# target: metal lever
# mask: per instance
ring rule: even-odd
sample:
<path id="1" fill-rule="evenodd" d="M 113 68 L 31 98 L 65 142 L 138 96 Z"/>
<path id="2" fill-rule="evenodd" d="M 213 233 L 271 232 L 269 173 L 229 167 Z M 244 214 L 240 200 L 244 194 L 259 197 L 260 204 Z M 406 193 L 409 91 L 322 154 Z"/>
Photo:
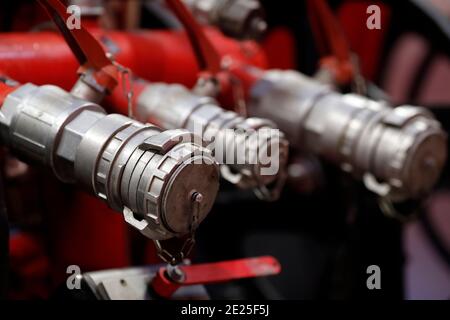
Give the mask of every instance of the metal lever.
<path id="1" fill-rule="evenodd" d="M 88 64 L 95 69 L 101 69 L 106 66 L 111 65 L 111 61 L 107 57 L 102 47 L 94 37 L 85 29 L 81 26 L 80 28 L 69 29 L 66 22 L 70 17 L 66 10 L 67 8 L 58 0 L 39 0 L 40 4 L 45 8 L 53 20 L 79 62 L 82 65 Z"/>
<path id="2" fill-rule="evenodd" d="M 276 275 L 281 272 L 281 266 L 276 258 L 269 256 L 250 258 L 212 263 L 192 265 L 172 266 L 165 268 L 161 268 L 150 284 L 152 289 L 162 298 L 169 298 L 182 286 L 213 284 L 232 281 L 240 279 L 262 277 Z"/>
<path id="3" fill-rule="evenodd" d="M 181 22 L 187 34 L 196 56 L 200 69 L 202 73 L 194 89 L 198 93 L 203 92 L 205 88 L 209 88 L 205 91 L 212 91 L 215 95 L 223 97 L 227 96 L 231 97 L 231 102 L 237 108 L 236 112 L 245 117 L 247 112 L 245 101 L 242 97 L 244 91 L 241 81 L 229 71 L 235 66 L 235 62 L 229 57 L 223 57 L 217 50 L 209 39 L 200 25 L 196 20 L 192 13 L 181 0 L 166 0 L 167 5 Z M 209 90 L 212 85 L 213 89 Z"/>
<path id="4" fill-rule="evenodd" d="M 84 28 L 81 25 L 80 28 L 69 29 L 66 23 L 70 17 L 64 5 L 58 0 L 38 0 L 40 4 L 44 7 L 56 25 L 75 56 L 80 64 L 79 73 L 91 79 L 87 81 L 90 86 L 94 87 L 98 86 L 110 92 L 117 86 L 119 70 L 108 57 L 100 43 Z"/>
<path id="5" fill-rule="evenodd" d="M 192 45 L 198 60 L 200 69 L 203 71 L 207 70 L 215 74 L 222 70 L 222 57 L 214 47 L 203 31 L 200 25 L 186 6 L 179 0 L 165 0 L 168 6 L 180 21 L 185 29 Z"/>
<path id="6" fill-rule="evenodd" d="M 351 51 L 344 33 L 327 2 L 323 0 L 308 0 L 307 3 L 308 14 L 317 45 L 320 52 L 323 57 L 321 60 L 321 68 L 333 74 L 333 80 L 341 84 L 349 83 L 353 78 L 356 71 Z"/>

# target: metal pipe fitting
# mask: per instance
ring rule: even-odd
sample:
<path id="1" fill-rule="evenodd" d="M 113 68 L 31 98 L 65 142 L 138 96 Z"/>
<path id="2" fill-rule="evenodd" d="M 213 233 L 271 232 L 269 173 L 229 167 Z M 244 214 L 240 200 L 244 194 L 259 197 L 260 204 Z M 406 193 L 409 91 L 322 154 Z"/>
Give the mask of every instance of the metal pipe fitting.
<path id="1" fill-rule="evenodd" d="M 202 23 L 216 26 L 221 29 L 224 33 L 232 37 L 250 39 L 259 38 L 267 30 L 267 24 L 265 20 L 263 8 L 258 0 L 184 0 L 184 2 L 189 8 L 195 17 Z"/>
<path id="2" fill-rule="evenodd" d="M 226 111 L 219 107 L 214 99 L 196 95 L 181 85 L 172 85 L 153 83 L 146 86 L 137 99 L 136 112 L 138 119 L 150 121 L 165 129 L 184 128 L 202 137 L 220 164 L 222 176 L 230 182 L 244 189 L 253 188 L 259 197 L 268 200 L 275 200 L 278 196 L 285 179 L 285 168 L 288 156 L 288 144 L 281 132 L 275 128 L 274 124 L 270 121 L 258 118 L 245 119 L 230 111 Z M 269 186 L 274 187 L 269 191 Z"/>
<path id="3" fill-rule="evenodd" d="M 123 212 L 127 222 L 153 240 L 163 240 L 188 234 L 205 218 L 212 206 L 218 189 L 218 170 L 217 165 L 209 151 L 202 146 L 201 139 L 184 130 L 175 130 L 163 131 L 152 125 L 140 123 L 124 116 L 115 114 L 107 115 L 100 106 L 75 97 L 67 92 L 55 86 L 36 86 L 32 84 L 27 84 L 18 88 L 7 96 L 1 109 L 0 126 L 0 140 L 23 159 L 31 160 L 50 167 L 58 178 L 64 182 L 77 183 L 108 203 L 114 209 Z M 200 199 L 193 195 L 201 195 Z"/>
<path id="4" fill-rule="evenodd" d="M 249 108 L 249 115 L 263 117 L 273 120 L 286 135 L 292 147 L 319 155 L 341 166 L 345 170 L 363 179 L 367 187 L 381 196 L 389 197 L 393 202 L 419 198 L 429 192 L 439 178 L 447 156 L 446 135 L 431 113 L 424 108 L 409 106 L 403 106 L 392 108 L 384 103 L 375 101 L 353 94 L 341 94 L 333 91 L 328 86 L 322 85 L 295 71 L 268 71 L 263 78 L 255 84 L 251 92 L 251 100 Z"/>

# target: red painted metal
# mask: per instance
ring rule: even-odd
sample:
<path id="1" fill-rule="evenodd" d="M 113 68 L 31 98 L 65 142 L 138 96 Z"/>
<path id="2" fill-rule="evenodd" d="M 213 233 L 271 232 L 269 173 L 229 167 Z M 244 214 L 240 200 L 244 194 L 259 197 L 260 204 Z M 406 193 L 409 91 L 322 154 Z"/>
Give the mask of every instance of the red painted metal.
<path id="1" fill-rule="evenodd" d="M 44 7 L 59 29 L 65 40 L 80 64 L 80 68 L 78 72 L 82 74 L 89 70 L 94 70 L 94 77 L 99 85 L 111 92 L 117 86 L 117 81 L 118 71 L 107 56 L 101 45 L 82 25 L 77 28 L 69 29 L 66 22 L 70 17 L 65 6 L 58 0 L 39 0 L 40 4 Z"/>
<path id="2" fill-rule="evenodd" d="M 4 82 L 10 78 L 0 69 L 0 107 L 1 107 L 7 95 L 16 89 L 16 87 Z"/>
<path id="3" fill-rule="evenodd" d="M 323 58 L 320 62 L 321 66 L 331 71 L 338 84 L 347 84 L 352 80 L 354 71 L 352 66 L 351 57 L 351 52 L 345 35 L 341 27 L 337 18 L 333 13 L 326 1 L 322 0 L 307 0 L 308 15 L 311 23 L 311 25 L 319 51 Z"/>
<path id="4" fill-rule="evenodd" d="M 217 33 L 212 37 L 198 24 L 184 5 L 178 0 L 166 0 L 169 6 L 185 26 L 188 41 L 193 48 L 194 60 L 193 68 L 189 68 L 189 60 L 182 64 L 177 71 L 185 73 L 184 81 L 174 80 L 189 86 L 196 82 L 198 70 L 202 72 L 200 77 L 213 77 L 219 80 L 221 90 L 219 99 L 231 107 L 236 105 L 235 101 L 238 89 L 244 97 L 254 80 L 245 71 L 237 77 L 232 72 L 239 73 L 244 66 L 255 64 L 263 68 L 266 64 L 265 56 L 257 45 L 251 42 L 241 43 L 228 39 L 226 50 L 222 50 L 220 46 L 226 42 L 219 38 Z M 69 30 L 64 22 L 68 17 L 64 5 L 58 0 L 40 0 L 60 30 L 68 46 L 81 65 L 81 72 L 89 68 L 97 71 L 99 83 L 104 85 L 111 93 L 116 89 L 110 100 L 116 111 L 123 113 L 127 112 L 124 108 L 125 96 L 119 92 L 124 88 L 116 88 L 120 75 L 107 57 L 99 42 L 85 28 Z M 90 29 L 94 34 L 109 47 L 108 51 L 117 51 L 115 58 L 118 62 L 135 71 L 137 75 L 148 80 L 152 80 L 155 74 L 159 74 L 157 81 L 172 82 L 166 78 L 172 74 L 167 68 L 156 70 L 159 66 L 165 67 L 164 62 L 151 61 L 151 57 L 164 60 L 169 55 L 161 50 L 162 45 L 151 43 L 149 35 L 137 34 L 122 34 L 116 33 L 118 39 L 114 39 L 114 34 L 105 34 L 101 29 Z M 67 62 L 71 64 L 73 60 L 60 60 L 61 67 L 51 72 L 52 76 L 58 74 L 57 81 L 45 77 L 47 73 L 35 72 L 22 76 L 17 70 L 18 66 L 12 63 L 6 58 L 5 68 L 7 73 L 20 81 L 29 81 L 39 84 L 56 84 L 68 90 L 75 80 L 71 71 L 72 65 L 63 65 Z M 36 69 L 41 60 L 37 57 L 41 52 L 41 48 L 56 50 L 56 42 L 47 47 L 46 38 L 40 38 L 37 46 L 40 52 L 33 51 L 36 47 L 21 49 L 31 53 L 32 59 L 25 58 L 20 64 L 22 67 L 29 62 L 33 62 L 32 68 Z M 7 40 L 5 46 L 0 48 L 0 68 L 3 64 L 2 51 L 13 55 L 11 62 L 20 61 L 8 45 Z M 171 67 L 185 55 L 177 53 L 174 60 L 166 64 Z M 179 48 L 181 41 L 168 49 L 167 53 L 173 53 L 175 48 Z M 18 41 L 26 46 L 27 40 L 23 38 Z M 159 37 L 160 42 L 167 43 L 167 38 Z M 147 63 L 141 68 L 138 64 L 143 61 Z M 59 54 L 63 53 L 63 48 L 58 48 Z M 123 41 L 125 38 L 129 41 L 126 45 Z M 192 82 L 185 79 L 192 76 Z M 196 61 L 200 70 L 195 67 Z M 139 91 L 134 96 L 139 97 Z"/>
<path id="5" fill-rule="evenodd" d="M 297 70 L 297 60 L 296 53 L 297 55 L 296 41 L 293 32 L 289 28 L 285 27 L 276 27 L 271 30 L 266 36 L 262 43 L 262 45 L 267 56 L 268 64 L 268 69 L 280 69 L 285 70 L 292 69 Z"/>
<path id="6" fill-rule="evenodd" d="M 66 282 L 67 276 L 66 268 L 71 265 L 78 265 L 82 272 L 115 268 L 123 268 L 131 265 L 129 234 L 130 228 L 125 222 L 121 214 L 111 209 L 103 202 L 94 196 L 78 190 L 70 190 L 71 192 L 66 195 L 63 202 L 51 197 L 56 195 L 51 191 L 45 200 L 48 208 L 48 248 L 52 265 L 52 278 L 54 285 Z"/>
<path id="7" fill-rule="evenodd" d="M 182 24 L 189 37 L 190 42 L 193 48 L 202 73 L 201 72 L 200 77 L 208 80 L 212 78 L 219 83 L 219 92 L 217 96 L 218 100 L 224 105 L 230 107 L 239 105 L 239 100 L 248 96 L 248 89 L 254 84 L 254 79 L 241 69 L 247 69 L 248 64 L 243 60 L 221 54 L 212 41 L 207 36 L 197 20 L 193 16 L 192 12 L 187 9 L 184 3 L 179 0 L 166 0 L 167 4 L 178 19 Z"/>
<path id="8" fill-rule="evenodd" d="M 71 17 L 67 12 L 67 8 L 58 0 L 38 0 L 47 11 L 50 16 L 57 25 L 69 46 L 77 58 L 81 65 L 88 64 L 95 69 L 101 69 L 111 64 L 99 42 L 83 27 L 69 29 L 65 22 Z"/>
<path id="9" fill-rule="evenodd" d="M 262 277 L 276 275 L 281 272 L 281 265 L 274 257 L 268 256 L 263 257 L 249 258 L 229 261 L 183 266 L 178 267 L 184 276 L 184 280 L 176 281 L 173 280 L 168 276 L 166 268 L 161 268 L 151 283 L 153 290 L 162 297 L 166 298 L 170 298 L 176 290 L 183 286 L 212 284 L 233 281 L 248 278 Z"/>
<path id="10" fill-rule="evenodd" d="M 279 274 L 281 271 L 281 266 L 275 258 L 268 256 L 264 257 L 252 258 L 211 263 L 195 265 L 181 266 L 180 269 L 186 274 L 186 279 L 182 282 L 185 285 L 208 284 L 247 278 L 257 277 L 261 277 Z"/>
<path id="11" fill-rule="evenodd" d="M 17 88 L 8 85 L 1 81 L 0 82 L 0 106 L 3 104 L 4 100 L 7 96 L 9 94 Z"/>
<path id="12" fill-rule="evenodd" d="M 128 251 L 129 241 L 122 217 L 111 210 L 103 203 L 93 197 L 75 191 L 67 202 L 61 203 L 55 199 L 48 199 L 52 204 L 49 208 L 49 218 L 48 248 L 52 267 L 51 274 L 53 283 L 58 284 L 66 279 L 65 271 L 67 266 L 75 263 L 80 266 L 82 271 L 86 271 L 128 266 L 131 262 Z M 108 32 L 93 28 L 90 32 L 115 54 L 115 59 L 121 64 L 132 69 L 137 76 L 153 81 L 176 82 L 191 86 L 196 82 L 200 69 L 186 33 L 175 31 L 143 31 L 134 33 Z M 76 81 L 78 65 L 86 60 L 77 60 L 62 37 L 55 33 L 44 32 L 31 34 L 10 33 L 0 35 L 0 66 L 8 75 L 21 82 L 32 82 L 39 85 L 54 84 L 69 90 Z M 252 42 L 240 43 L 225 37 L 213 29 L 207 29 L 204 39 L 209 39 L 221 57 L 227 56 L 234 63 L 229 66 L 229 73 L 235 72 L 245 83 L 254 81 L 251 71 L 239 74 L 245 66 L 252 65 L 262 68 L 266 66 L 265 56 L 260 47 Z M 115 106 L 114 112 L 127 113 L 127 101 L 119 85 L 110 97 L 111 105 Z M 135 98 L 139 97 L 141 91 L 149 83 L 137 81 L 134 85 Z M 245 277 L 245 269 L 239 269 L 241 264 L 231 265 L 235 276 Z M 232 279 L 233 273 L 225 273 L 227 278 L 216 277 L 214 282 Z M 11 88 L 3 86 L 0 90 L 4 97 L 11 92 Z M 225 267 L 220 264 L 216 267 Z"/>
<path id="13" fill-rule="evenodd" d="M 160 268 L 150 284 L 152 289 L 157 295 L 163 298 L 169 299 L 181 286 L 180 284 L 174 282 L 167 277 L 165 268 Z"/>
<path id="14" fill-rule="evenodd" d="M 384 1 L 376 0 L 367 0 L 363 1 L 352 1 L 344 2 L 340 7 L 338 13 L 338 17 L 341 25 L 348 39 L 353 51 L 359 57 L 361 65 L 361 72 L 364 77 L 370 80 L 374 81 L 379 71 L 383 69 L 381 64 L 382 52 L 386 36 L 389 31 L 392 10 Z M 370 30 L 364 27 L 368 17 L 367 8 L 371 5 L 378 5 L 381 9 L 382 14 L 381 19 L 382 28 L 379 30 Z"/>
<path id="15" fill-rule="evenodd" d="M 336 57 L 340 61 L 346 61 L 350 59 L 350 51 L 347 40 L 337 19 L 334 15 L 331 9 L 325 0 L 307 0 L 308 15 L 311 21 L 311 25 L 313 30 L 320 53 L 324 56 L 331 55 Z"/>
<path id="16" fill-rule="evenodd" d="M 200 26 L 192 14 L 180 0 L 165 0 L 168 6 L 175 14 L 180 21 L 185 27 L 185 29 L 198 59 L 200 69 L 203 71 L 209 71 L 215 74 L 220 72 L 222 69 L 222 58 L 213 45 L 212 45 Z"/>
<path id="17" fill-rule="evenodd" d="M 107 32 L 97 29 L 92 29 L 93 35 L 115 53 L 115 59 L 121 64 L 133 70 L 136 75 L 150 81 L 158 81 L 170 83 L 180 83 L 190 86 L 194 85 L 198 77 L 199 70 L 194 53 L 185 32 L 181 31 L 140 31 L 132 33 L 116 32 Z M 0 69 L 13 78 L 23 83 L 32 82 L 39 85 L 48 84 L 58 85 L 69 90 L 77 80 L 76 70 L 80 66 L 62 37 L 56 33 L 48 32 L 40 33 L 6 33 L 0 34 Z M 264 69 L 267 63 L 265 55 L 261 48 L 254 42 L 245 42 L 241 43 L 226 37 L 214 29 L 207 29 L 206 34 L 220 54 Z"/>

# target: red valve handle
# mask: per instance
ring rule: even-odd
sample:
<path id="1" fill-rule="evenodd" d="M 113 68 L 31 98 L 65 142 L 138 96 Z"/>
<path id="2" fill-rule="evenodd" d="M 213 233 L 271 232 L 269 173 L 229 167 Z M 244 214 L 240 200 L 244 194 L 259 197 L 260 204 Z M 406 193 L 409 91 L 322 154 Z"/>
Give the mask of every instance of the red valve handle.
<path id="1" fill-rule="evenodd" d="M 192 14 L 181 0 L 165 0 L 168 6 L 180 21 L 185 29 L 196 56 L 201 71 L 199 78 L 209 80 L 213 79 L 218 85 L 219 91 L 217 94 L 218 99 L 225 104 L 230 104 L 236 107 L 243 104 L 243 97 L 247 93 L 246 89 L 247 85 L 242 79 L 236 76 L 237 74 L 244 75 L 243 79 L 248 80 L 254 81 L 252 77 L 247 75 L 247 71 L 242 70 L 244 66 L 238 61 L 230 59 L 225 60 L 217 50 L 207 36 L 204 30 L 196 20 Z M 239 108 L 238 112 L 243 115 L 246 115 L 246 111 Z"/>
<path id="2" fill-rule="evenodd" d="M 281 272 L 281 266 L 276 258 L 269 256 L 263 256 L 265 257 L 250 258 L 212 263 L 183 266 L 178 267 L 180 278 L 175 280 L 170 277 L 166 268 L 161 268 L 151 283 L 151 287 L 160 297 L 167 298 L 171 297 L 175 291 L 182 286 L 186 286 L 204 284 L 204 285 L 231 281 L 248 278 L 262 277 L 276 275 Z"/>
<path id="3" fill-rule="evenodd" d="M 209 71 L 214 74 L 219 73 L 222 69 L 222 58 L 221 56 L 214 47 L 192 14 L 180 0 L 165 0 L 168 6 L 180 21 L 185 29 L 198 60 L 200 69 L 203 71 Z"/>
<path id="4" fill-rule="evenodd" d="M 44 7 L 56 25 L 75 56 L 81 65 L 80 72 L 90 69 L 97 71 L 96 78 L 99 83 L 111 91 L 112 91 L 117 84 L 117 69 L 108 58 L 102 46 L 88 31 L 81 26 L 79 28 L 69 29 L 67 25 L 70 16 L 67 12 L 66 6 L 61 3 L 60 0 L 38 0 L 40 4 Z"/>
<path id="5" fill-rule="evenodd" d="M 335 75 L 336 79 L 339 83 L 346 83 L 350 82 L 353 76 L 353 70 L 351 60 L 351 52 L 346 38 L 335 16 L 325 0 L 307 0 L 308 14 L 315 38 L 316 43 L 321 54 L 324 57 L 321 61 L 322 66 L 332 70 Z"/>
<path id="6" fill-rule="evenodd" d="M 311 23 L 316 40 L 322 55 L 331 54 L 335 56 L 340 60 L 346 60 L 350 59 L 350 50 L 344 34 L 335 16 L 325 0 L 308 0 L 307 3 L 309 16 L 311 20 Z"/>

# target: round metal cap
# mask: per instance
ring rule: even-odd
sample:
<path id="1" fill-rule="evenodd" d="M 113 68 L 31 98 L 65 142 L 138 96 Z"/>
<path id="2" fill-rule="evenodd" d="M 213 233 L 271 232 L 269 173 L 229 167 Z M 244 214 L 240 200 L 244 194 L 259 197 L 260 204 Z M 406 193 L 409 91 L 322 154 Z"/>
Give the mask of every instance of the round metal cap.
<path id="1" fill-rule="evenodd" d="M 406 160 L 406 164 L 404 169 L 405 179 L 404 186 L 408 193 L 414 197 L 421 196 L 429 192 L 438 180 L 447 157 L 447 142 L 446 135 L 441 131 L 436 130 L 426 134 L 413 145 L 408 153 L 411 156 Z"/>
<path id="2" fill-rule="evenodd" d="M 219 187 L 219 172 L 216 163 L 204 164 L 205 158 L 196 157 L 191 159 L 177 167 L 177 168 L 172 174 L 163 194 L 162 213 L 161 218 L 166 228 L 175 233 L 180 234 L 186 234 L 190 232 L 192 227 L 195 228 L 203 221 L 213 206 Z M 195 163 L 202 159 L 203 164 Z"/>

